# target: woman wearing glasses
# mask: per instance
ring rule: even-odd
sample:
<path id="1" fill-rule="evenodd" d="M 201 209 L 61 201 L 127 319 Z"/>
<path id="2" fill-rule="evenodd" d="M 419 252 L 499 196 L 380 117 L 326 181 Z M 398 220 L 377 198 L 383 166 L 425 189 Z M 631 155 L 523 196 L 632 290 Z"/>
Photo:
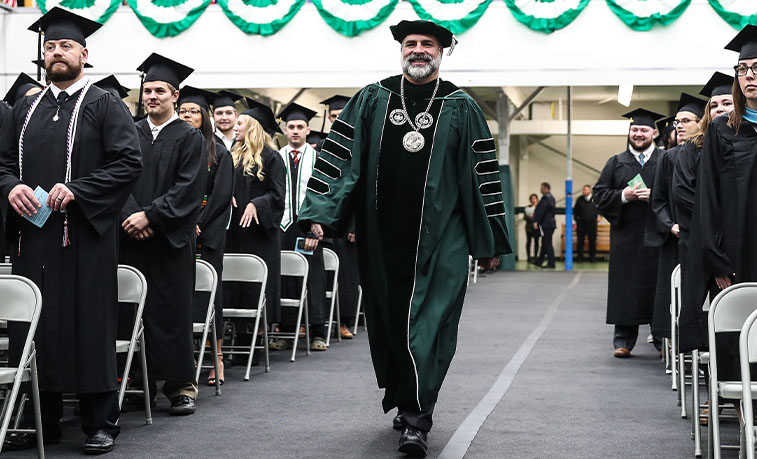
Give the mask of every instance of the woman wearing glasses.
<path id="1" fill-rule="evenodd" d="M 233 188 L 233 170 L 231 156 L 220 139 L 214 133 L 210 118 L 210 108 L 209 101 L 215 98 L 215 94 L 189 86 L 181 89 L 179 101 L 179 117 L 200 131 L 204 135 L 208 172 L 201 212 L 196 227 L 197 257 L 206 261 L 214 267 L 220 280 L 222 274 L 224 249 L 226 237 L 226 230 L 229 220 Z M 219 351 L 217 356 L 219 372 L 218 379 L 220 384 L 224 383 L 223 366 L 223 357 L 220 351 L 223 339 L 223 288 L 219 280 L 214 301 L 216 337 Z M 194 292 L 194 322 L 204 322 L 207 313 L 208 293 Z M 215 385 L 216 373 L 212 369 L 208 381 L 209 386 Z"/>
<path id="2" fill-rule="evenodd" d="M 752 210 L 757 206 L 757 170 L 755 164 L 757 147 L 757 27 L 748 24 L 725 48 L 739 53 L 738 64 L 734 67 L 736 77 L 732 87 L 733 110 L 729 115 L 716 117 L 709 125 L 704 139 L 696 183 L 696 195 L 692 220 L 688 259 L 695 260 L 701 255 L 702 278 L 711 286 L 711 297 L 734 283 L 757 281 L 757 221 Z M 726 336 L 718 342 L 718 379 L 740 380 L 738 353 L 738 332 L 733 336 Z M 701 308 L 700 298 L 688 299 L 692 304 L 683 306 L 690 308 Z"/>

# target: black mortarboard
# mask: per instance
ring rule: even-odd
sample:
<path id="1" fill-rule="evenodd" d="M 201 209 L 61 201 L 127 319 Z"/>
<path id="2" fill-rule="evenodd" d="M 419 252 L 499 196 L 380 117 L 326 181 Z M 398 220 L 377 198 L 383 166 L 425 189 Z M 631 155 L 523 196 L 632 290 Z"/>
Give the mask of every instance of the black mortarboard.
<path id="1" fill-rule="evenodd" d="M 656 123 L 656 127 L 660 135 L 664 135 L 665 132 L 673 127 L 673 123 L 675 118 L 676 117 L 670 116 L 657 121 Z"/>
<path id="2" fill-rule="evenodd" d="M 35 87 L 42 88 L 44 86 L 25 73 L 21 73 L 17 78 L 6 94 L 3 100 L 12 106 L 22 97 L 24 96 L 26 92 Z"/>
<path id="3" fill-rule="evenodd" d="M 308 144 L 318 144 L 322 141 L 327 137 L 327 134 L 323 132 L 319 131 L 311 130 L 310 134 L 307 135 L 306 140 Z"/>
<path id="4" fill-rule="evenodd" d="M 247 103 L 248 109 L 242 112 L 242 114 L 250 116 L 260 123 L 264 130 L 269 133 L 276 132 L 281 132 L 273 112 L 271 108 L 266 105 L 248 97 L 244 97 Z"/>
<path id="5" fill-rule="evenodd" d="M 286 122 L 297 120 L 304 121 L 307 123 L 316 115 L 316 112 L 312 110 L 302 106 L 296 103 L 292 102 L 283 109 L 278 115 L 278 117 Z"/>
<path id="6" fill-rule="evenodd" d="M 725 49 L 733 51 L 739 52 L 739 60 L 755 58 L 757 57 L 757 26 L 748 24 L 725 46 Z"/>
<path id="7" fill-rule="evenodd" d="M 100 28 L 101 24 L 56 6 L 51 9 L 27 29 L 39 33 L 44 33 L 44 41 L 53 40 L 71 39 L 86 47 L 86 38 L 92 34 Z"/>
<path id="8" fill-rule="evenodd" d="M 714 96 L 727 95 L 732 94 L 732 89 L 734 78 L 732 75 L 728 75 L 721 72 L 715 72 L 707 83 L 702 89 L 699 94 L 710 98 Z"/>
<path id="9" fill-rule="evenodd" d="M 31 61 L 33 63 L 37 66 L 43 69 L 46 69 L 44 61 L 44 59 L 36 59 Z M 84 64 L 84 68 L 90 69 L 88 68 L 93 68 L 94 67 L 89 63 L 88 62 Z"/>
<path id="10" fill-rule="evenodd" d="M 212 100 L 214 100 L 217 95 L 215 93 L 190 86 L 185 86 L 180 91 L 178 102 L 179 107 L 184 103 L 194 103 L 200 106 L 209 112 L 210 110 L 210 104 Z"/>
<path id="11" fill-rule="evenodd" d="M 222 90 L 215 94 L 216 97 L 213 99 L 212 104 L 214 109 L 227 106 L 233 106 L 236 101 L 242 99 L 242 96 L 225 90 Z"/>
<path id="12" fill-rule="evenodd" d="M 390 26 L 390 30 L 395 40 L 402 43 L 405 37 L 412 34 L 430 35 L 435 37 L 439 40 L 440 44 L 444 49 L 452 46 L 458 42 L 451 31 L 431 21 L 421 20 L 410 21 L 404 20 L 395 25 Z"/>
<path id="13" fill-rule="evenodd" d="M 350 99 L 349 97 L 340 95 L 335 95 L 320 102 L 320 103 L 328 106 L 328 111 L 335 110 L 340 110 L 344 108 Z"/>
<path id="14" fill-rule="evenodd" d="M 681 93 L 677 112 L 681 112 L 683 111 L 692 113 L 700 119 L 703 117 L 705 109 L 707 105 L 707 101 L 691 95 L 686 93 Z"/>
<path id="15" fill-rule="evenodd" d="M 655 122 L 665 116 L 642 108 L 638 108 L 621 116 L 628 118 L 631 122 L 631 126 L 636 125 L 649 126 L 647 127 L 656 128 Z"/>
<path id="16" fill-rule="evenodd" d="M 143 82 L 149 82 L 160 81 L 168 83 L 176 89 L 179 89 L 180 84 L 194 71 L 194 69 L 167 58 L 156 53 L 153 53 L 136 69 L 144 73 L 144 77 Z"/>
<path id="17" fill-rule="evenodd" d="M 129 89 L 121 85 L 120 83 L 114 75 L 110 75 L 94 83 L 94 85 L 113 94 L 122 99 L 128 97 Z"/>

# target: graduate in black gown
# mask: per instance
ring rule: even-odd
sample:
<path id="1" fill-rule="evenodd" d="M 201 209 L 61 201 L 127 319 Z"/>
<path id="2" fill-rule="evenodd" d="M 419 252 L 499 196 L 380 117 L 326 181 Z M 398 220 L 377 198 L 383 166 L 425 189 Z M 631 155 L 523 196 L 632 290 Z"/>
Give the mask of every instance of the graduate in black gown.
<path id="1" fill-rule="evenodd" d="M 661 152 L 658 162 L 650 200 L 651 213 L 648 217 L 645 235 L 645 244 L 660 249 L 651 331 L 653 336 L 659 338 L 671 338 L 670 291 L 670 280 L 672 272 L 679 262 L 678 247 L 680 232 L 674 201 L 672 182 L 676 158 L 682 146 L 678 145 Z M 704 114 L 706 101 L 682 92 L 673 124 L 676 130 L 678 143 L 684 143 L 700 132 L 699 123 Z"/>
<path id="2" fill-rule="evenodd" d="M 323 249 L 313 235 L 301 230 L 296 223 L 299 210 L 305 198 L 308 181 L 312 175 L 318 152 L 305 140 L 310 131 L 309 122 L 317 112 L 292 102 L 278 115 L 286 124 L 284 129 L 289 143 L 278 151 L 286 167 L 286 192 L 284 212 L 281 224 L 282 236 L 281 250 L 295 250 L 298 238 L 303 238 L 306 251 L 313 251 L 313 255 L 306 255 L 309 265 L 307 285 L 307 302 L 311 335 L 310 349 L 314 351 L 326 351 L 326 325 L 329 309 L 326 298 L 326 275 L 323 258 Z M 282 296 L 289 298 L 298 298 L 302 284 L 296 278 L 284 278 L 282 282 Z M 290 308 L 282 311 L 281 332 L 293 332 L 296 325 L 296 310 Z M 289 340 L 278 339 L 273 341 L 270 348 L 276 350 L 287 349 L 291 344 Z"/>
<path id="3" fill-rule="evenodd" d="M 4 122 L 0 134 L 0 189 L 8 204 L 7 236 L 12 242 L 13 273 L 27 277 L 40 287 L 44 304 L 35 336 L 44 437 L 46 444 L 61 441 L 62 393 L 78 393 L 83 431 L 87 436 L 83 451 L 96 454 L 112 451 L 115 437 L 120 433 L 115 343 L 117 311 L 118 214 L 141 170 L 139 142 L 130 115 L 118 98 L 92 84 L 82 70 L 88 56 L 85 38 L 98 29 L 100 25 L 57 7 L 50 10 L 31 29 L 44 31 L 44 53 L 47 72 L 53 83 L 40 94 L 19 97 L 10 118 Z M 11 363 L 19 358 L 28 328 L 27 324 L 9 323 Z M 13 434 L 6 437 L 5 449 L 21 449 L 34 446 L 32 434 Z M 42 204 L 51 207 L 53 211 L 43 225 L 38 227 L 21 217 L 37 210 Z M 47 191 L 49 199 L 39 202 L 32 194 L 37 186 Z"/>
<path id="4" fill-rule="evenodd" d="M 265 261 L 268 271 L 265 295 L 266 303 L 267 325 L 280 321 L 280 269 L 281 259 L 279 226 L 283 215 L 286 173 L 283 162 L 278 152 L 273 149 L 270 136 L 266 133 L 262 124 L 253 115 L 259 115 L 245 110 L 237 120 L 237 139 L 232 151 L 234 182 L 234 204 L 226 242 L 226 253 L 247 253 L 259 256 Z M 225 297 L 234 308 L 256 308 L 260 293 L 260 286 L 246 283 L 229 283 L 224 284 Z M 265 118 L 261 117 L 261 121 L 265 122 Z"/>
<path id="5" fill-rule="evenodd" d="M 701 241 L 703 274 L 712 288 L 711 297 L 734 283 L 757 281 L 757 223 L 752 211 L 757 205 L 757 168 L 755 162 L 757 155 L 757 91 L 757 76 L 754 71 L 757 67 L 757 26 L 747 25 L 725 48 L 739 53 L 738 63 L 735 67 L 737 77 L 732 90 L 734 109 L 728 116 L 720 116 L 711 122 L 705 136 L 699 168 L 694 214 L 698 219 L 697 231 L 691 236 Z M 740 378 L 737 337 L 733 335 L 718 343 L 719 378 L 731 380 Z"/>
<path id="6" fill-rule="evenodd" d="M 242 98 L 242 96 L 226 90 L 220 90 L 209 102 L 213 107 L 212 113 L 214 124 L 215 134 L 223 144 L 226 149 L 230 152 L 235 139 L 235 129 L 238 113 L 234 103 Z"/>
<path id="7" fill-rule="evenodd" d="M 136 267 L 144 274 L 149 285 L 143 318 L 144 322 L 148 371 L 152 396 L 156 395 L 155 380 L 164 380 L 163 393 L 171 402 L 170 415 L 194 414 L 198 383 L 194 379 L 194 362 L 192 336 L 192 302 L 195 274 L 196 228 L 206 184 L 207 170 L 207 157 L 202 133 L 179 118 L 173 107 L 179 97 L 178 86 L 193 70 L 154 53 L 137 69 L 144 72 L 141 97 L 148 117 L 136 123 L 143 156 L 144 171 L 122 211 L 121 262 Z"/>
<path id="8" fill-rule="evenodd" d="M 224 382 L 222 346 L 223 336 L 223 286 L 221 281 L 223 269 L 223 258 L 227 227 L 229 222 L 233 189 L 233 169 L 231 156 L 221 138 L 214 134 L 210 118 L 210 101 L 217 97 L 214 93 L 189 86 L 185 86 L 181 91 L 178 106 L 179 117 L 201 132 L 204 136 L 207 162 L 207 179 L 201 205 L 202 209 L 196 226 L 197 244 L 197 258 L 205 260 L 213 266 L 218 276 L 218 283 L 214 299 L 215 319 L 215 327 L 217 340 L 219 379 L 220 385 Z M 205 322 L 210 292 L 194 292 L 193 303 L 194 312 L 193 321 L 197 323 Z M 208 378 L 207 384 L 214 387 L 216 380 L 214 368 Z"/>
<path id="9" fill-rule="evenodd" d="M 708 97 L 708 103 L 700 125 L 700 132 L 681 146 L 675 158 L 672 185 L 673 200 L 680 230 L 679 249 L 679 258 L 681 266 L 681 309 L 678 326 L 679 334 L 679 348 L 681 352 L 689 352 L 695 349 L 706 350 L 708 346 L 707 325 L 707 313 L 702 310 L 707 292 L 707 280 L 703 273 L 700 236 L 699 231 L 695 231 L 698 226 L 699 216 L 694 214 L 697 184 L 697 176 L 705 134 L 712 120 L 733 110 L 733 101 L 732 90 L 734 77 L 720 72 L 715 72 L 699 94 Z"/>
<path id="10" fill-rule="evenodd" d="M 644 109 L 637 109 L 624 115 L 631 120 L 627 150 L 610 158 L 604 167 L 593 189 L 594 200 L 600 212 L 611 224 L 611 240 L 606 323 L 615 325 L 613 344 L 615 349 L 614 356 L 621 358 L 629 357 L 637 338 L 639 325 L 651 323 L 652 316 L 659 249 L 644 246 L 645 223 L 651 211 L 649 205 L 650 187 L 654 180 L 656 167 L 661 151 L 655 147 L 653 140 L 656 134 L 655 121 L 664 116 Z M 655 342 L 656 347 L 662 346 L 660 342 Z"/>

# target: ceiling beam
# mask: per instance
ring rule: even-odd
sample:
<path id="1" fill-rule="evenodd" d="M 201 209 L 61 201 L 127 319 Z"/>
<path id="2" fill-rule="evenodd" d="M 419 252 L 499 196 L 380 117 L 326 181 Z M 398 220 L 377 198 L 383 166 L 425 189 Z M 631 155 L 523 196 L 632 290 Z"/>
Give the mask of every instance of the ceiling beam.
<path id="1" fill-rule="evenodd" d="M 546 86 L 540 86 L 533 91 L 510 115 L 509 121 L 513 121 L 517 115 L 531 103 L 541 92 Z"/>

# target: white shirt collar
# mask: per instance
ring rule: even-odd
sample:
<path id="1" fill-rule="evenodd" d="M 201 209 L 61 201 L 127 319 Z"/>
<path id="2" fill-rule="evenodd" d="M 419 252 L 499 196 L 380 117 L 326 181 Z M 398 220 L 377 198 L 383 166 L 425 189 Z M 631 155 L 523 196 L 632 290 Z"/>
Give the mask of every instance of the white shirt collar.
<path id="1" fill-rule="evenodd" d="M 633 154 L 637 161 L 639 160 L 639 155 L 644 152 L 644 159 L 645 163 L 650 159 L 656 147 L 654 143 L 652 143 L 647 149 L 642 152 L 642 151 L 635 150 L 632 146 L 629 145 L 629 151 Z"/>
<path id="2" fill-rule="evenodd" d="M 70 96 L 80 90 L 85 86 L 89 79 L 85 76 L 77 81 L 64 90 Z M 63 90 L 59 88 L 53 83 L 50 86 L 50 90 L 55 99 L 57 99 L 59 95 Z"/>
<path id="3" fill-rule="evenodd" d="M 233 131 L 232 132 L 232 137 L 233 138 L 229 139 L 217 128 L 215 128 L 215 133 L 217 137 L 221 140 L 229 151 L 231 151 L 231 147 L 234 142 Z"/>
<path id="4" fill-rule="evenodd" d="M 160 125 L 155 125 L 149 116 L 147 117 L 147 121 L 151 131 L 154 140 L 156 139 L 160 132 L 164 127 L 168 125 L 175 120 L 179 118 L 175 111 L 173 113 L 170 119 Z"/>

